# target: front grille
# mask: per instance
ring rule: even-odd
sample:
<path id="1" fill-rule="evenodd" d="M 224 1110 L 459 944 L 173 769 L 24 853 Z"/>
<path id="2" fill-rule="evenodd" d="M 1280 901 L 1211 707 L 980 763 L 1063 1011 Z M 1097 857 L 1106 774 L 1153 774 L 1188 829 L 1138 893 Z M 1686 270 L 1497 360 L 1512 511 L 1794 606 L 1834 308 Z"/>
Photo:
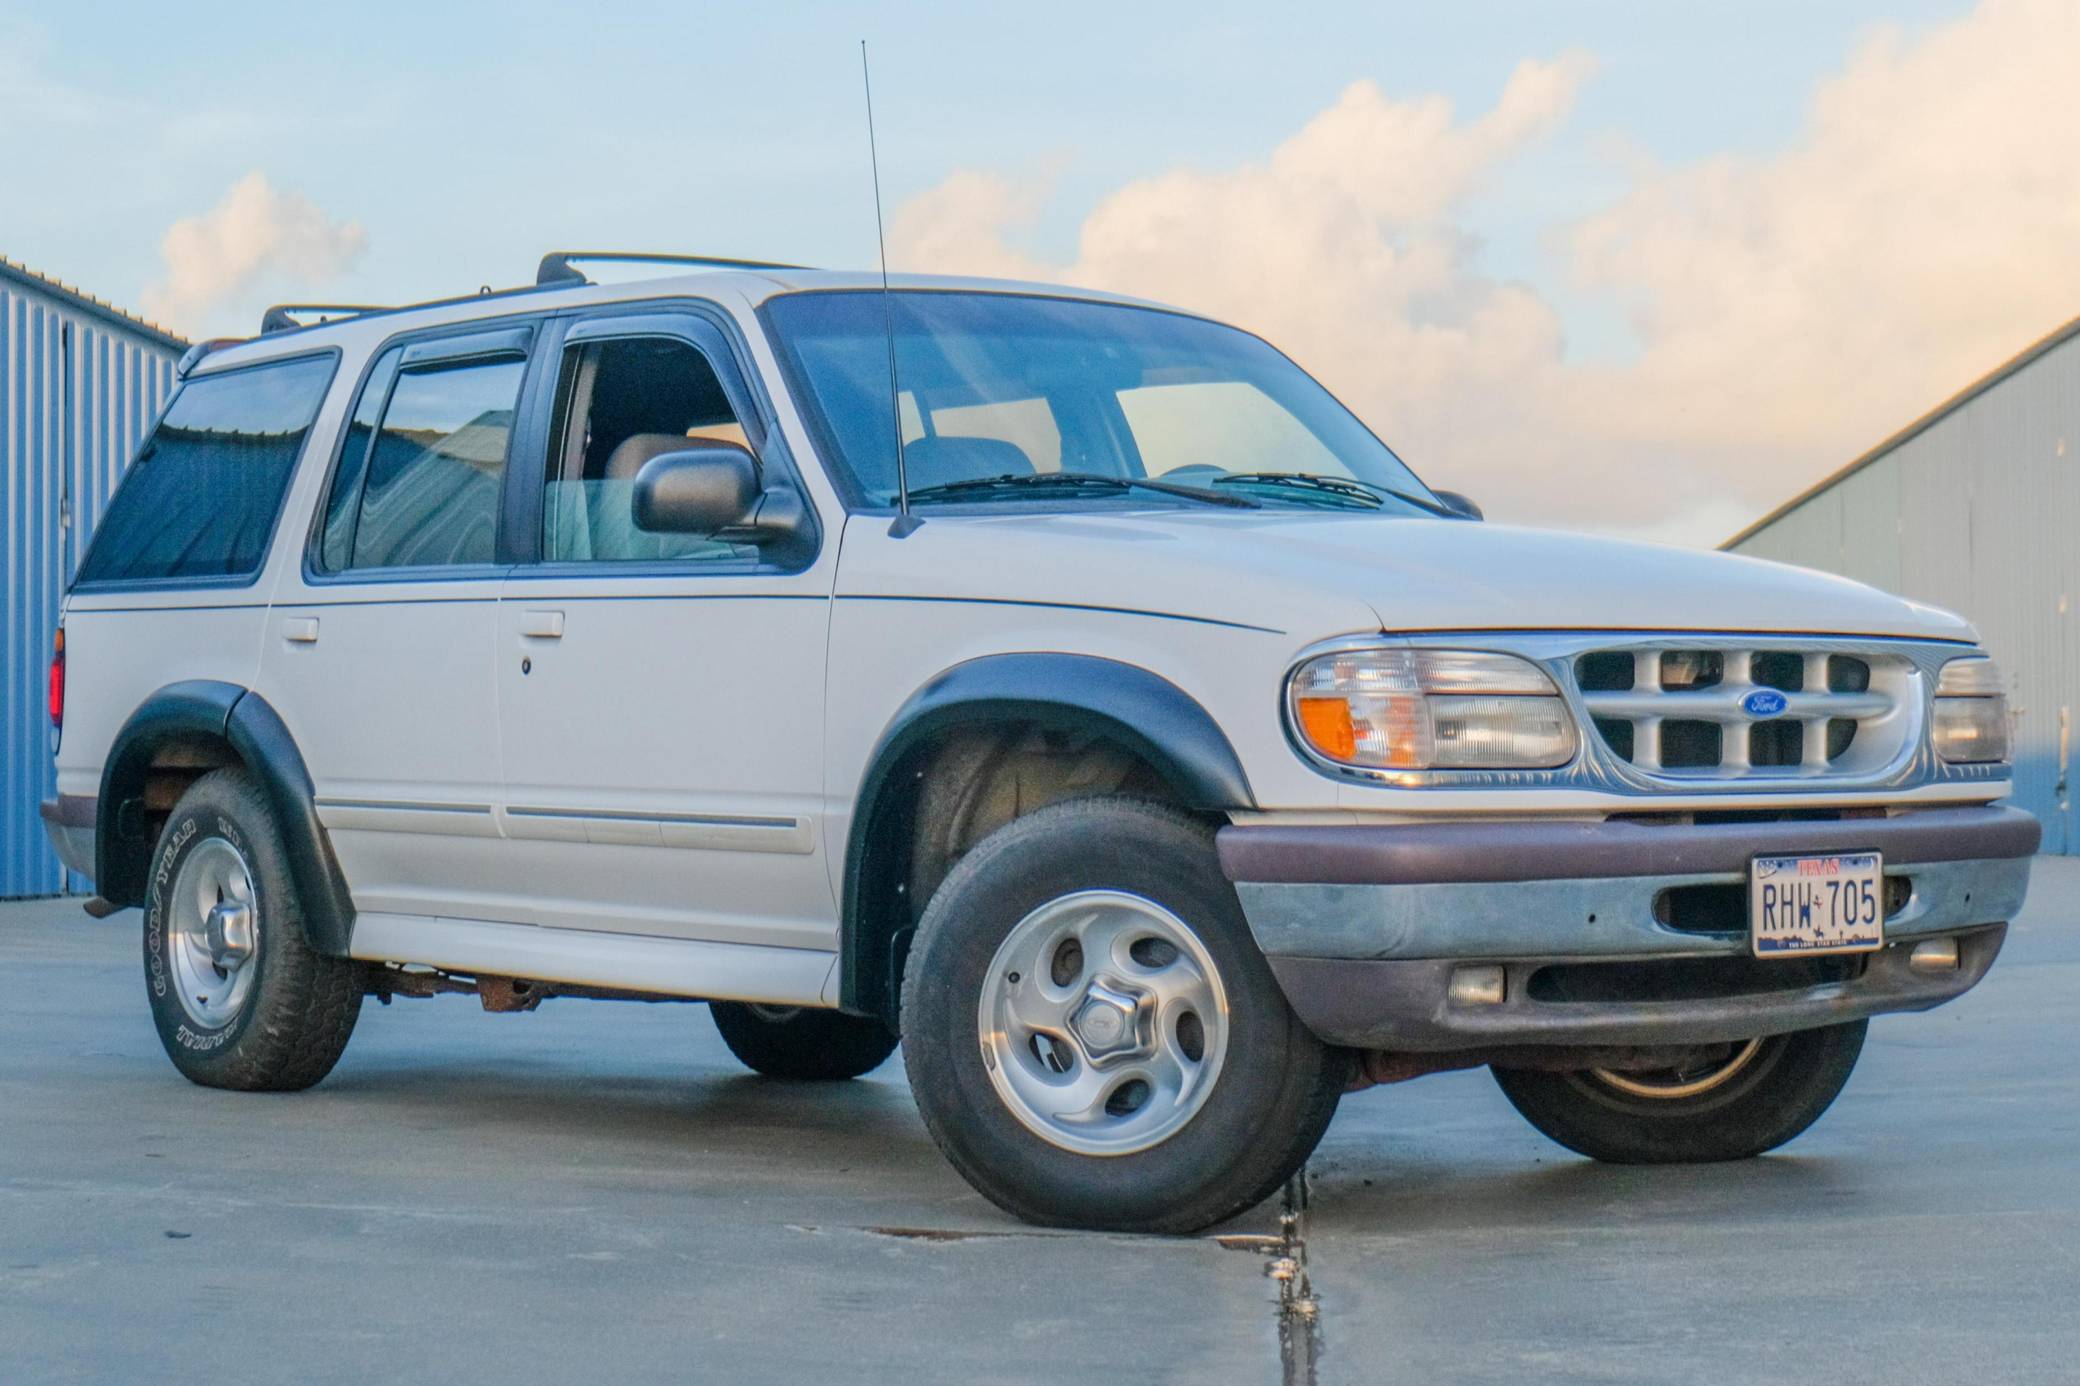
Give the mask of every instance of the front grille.
<path id="1" fill-rule="evenodd" d="M 1674 645 L 1591 651 L 1574 658 L 1574 677 L 1592 725 L 1612 755 L 1652 775 L 1686 779 L 1813 778 L 1866 774 L 1894 760 L 1912 723 L 1907 707 L 1919 693 L 1914 665 L 1898 652 Z"/>

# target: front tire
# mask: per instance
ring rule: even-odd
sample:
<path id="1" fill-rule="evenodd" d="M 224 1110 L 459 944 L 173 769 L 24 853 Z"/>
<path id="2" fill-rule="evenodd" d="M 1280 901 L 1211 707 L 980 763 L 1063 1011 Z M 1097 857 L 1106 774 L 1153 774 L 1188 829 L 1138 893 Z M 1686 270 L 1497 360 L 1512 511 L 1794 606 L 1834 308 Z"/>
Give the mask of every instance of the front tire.
<path id="1" fill-rule="evenodd" d="M 903 1040 L 911 1086 L 927 1127 L 954 1167 L 989 1200 L 1031 1222 L 1133 1232 L 1187 1233 L 1231 1217 L 1261 1202 L 1300 1169 L 1332 1118 L 1347 1072 L 1347 1056 L 1316 1039 L 1294 1015 L 1257 947 L 1215 856 L 1211 829 L 1181 812 L 1137 800 L 1103 799 L 1054 804 L 998 829 L 967 855 L 933 895 L 909 955 L 903 985 Z"/>
<path id="2" fill-rule="evenodd" d="M 245 1091 L 288 1091 L 308 1088 L 328 1075 L 345 1048 L 359 1014 L 365 979 L 361 963 L 321 956 L 310 947 L 275 813 L 257 785 L 241 770 L 218 770 L 198 778 L 178 800 L 155 849 L 144 909 L 143 957 L 152 1016 L 166 1052 L 181 1073 L 199 1085 Z"/>
<path id="3" fill-rule="evenodd" d="M 827 1009 L 767 1006 L 749 1003 L 716 1001 L 709 1006 L 716 1027 L 731 1053 L 753 1071 L 768 1077 L 801 1081 L 840 1081 L 862 1076 L 880 1066 L 895 1049 L 899 1037 L 881 1021 Z"/>
<path id="4" fill-rule="evenodd" d="M 1856 1022 L 1733 1044 L 1692 1070 L 1619 1073 L 1597 1070 L 1551 1071 L 1496 1067 L 1491 1071 L 1506 1097 L 1533 1126 L 1560 1145 L 1603 1162 L 1633 1164 L 1703 1163 L 1749 1158 L 1780 1146 L 1803 1132 L 1828 1108 L 1845 1085 L 1862 1049 L 1868 1021 Z"/>

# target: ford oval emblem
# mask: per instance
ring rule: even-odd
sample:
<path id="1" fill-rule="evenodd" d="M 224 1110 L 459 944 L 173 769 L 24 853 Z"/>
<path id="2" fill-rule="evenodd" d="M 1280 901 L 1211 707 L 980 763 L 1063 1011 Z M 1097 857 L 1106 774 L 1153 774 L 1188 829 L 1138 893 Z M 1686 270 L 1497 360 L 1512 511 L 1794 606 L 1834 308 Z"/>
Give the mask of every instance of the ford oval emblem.
<path id="1" fill-rule="evenodd" d="M 1753 719 L 1767 719 L 1777 717 L 1785 711 L 1789 702 L 1784 694 L 1774 689 L 1760 688 L 1750 692 L 1742 699 L 1741 708 Z"/>

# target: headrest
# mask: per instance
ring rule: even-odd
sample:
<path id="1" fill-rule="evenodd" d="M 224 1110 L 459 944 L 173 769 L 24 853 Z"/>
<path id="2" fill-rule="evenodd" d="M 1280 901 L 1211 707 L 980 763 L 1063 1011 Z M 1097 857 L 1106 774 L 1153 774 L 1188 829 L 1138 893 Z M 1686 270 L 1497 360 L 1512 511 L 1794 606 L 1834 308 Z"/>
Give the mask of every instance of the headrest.
<path id="1" fill-rule="evenodd" d="M 632 481 L 640 471 L 643 465 L 653 458 L 667 453 L 686 450 L 699 444 L 683 434 L 639 433 L 626 438 L 611 453 L 606 464 L 605 479 L 612 481 Z"/>

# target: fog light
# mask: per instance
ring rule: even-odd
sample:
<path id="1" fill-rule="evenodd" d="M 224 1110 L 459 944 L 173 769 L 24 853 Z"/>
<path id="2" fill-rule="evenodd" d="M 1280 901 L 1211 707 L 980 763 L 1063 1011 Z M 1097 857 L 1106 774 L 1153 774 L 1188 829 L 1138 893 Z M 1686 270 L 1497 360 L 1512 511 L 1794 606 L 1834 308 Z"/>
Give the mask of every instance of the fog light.
<path id="1" fill-rule="evenodd" d="M 1504 967 L 1492 965 L 1458 966 L 1452 973 L 1448 988 L 1448 998 L 1454 1005 L 1497 1005 L 1504 1001 L 1506 994 L 1506 976 Z"/>
<path id="2" fill-rule="evenodd" d="M 1960 964 L 1960 954 L 1957 940 L 1953 937 L 1922 941 L 1914 946 L 1909 956 L 1909 965 L 1912 970 L 1923 972 L 1955 971 Z"/>

